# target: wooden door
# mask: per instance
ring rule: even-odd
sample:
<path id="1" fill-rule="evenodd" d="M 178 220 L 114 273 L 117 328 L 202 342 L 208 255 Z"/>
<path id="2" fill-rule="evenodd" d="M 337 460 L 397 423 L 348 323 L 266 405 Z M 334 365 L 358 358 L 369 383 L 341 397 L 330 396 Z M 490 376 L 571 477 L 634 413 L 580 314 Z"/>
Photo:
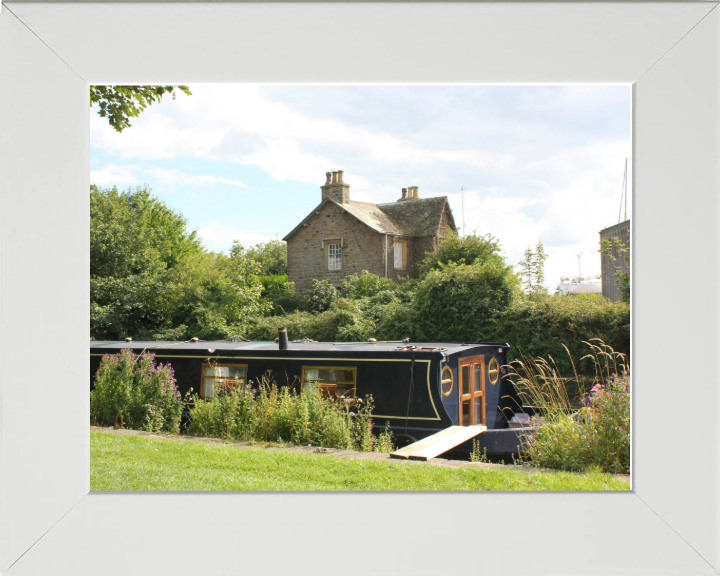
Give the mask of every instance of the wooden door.
<path id="1" fill-rule="evenodd" d="M 485 424 L 486 420 L 485 415 L 485 369 L 484 356 L 477 356 L 462 359 L 458 361 L 459 384 L 459 425 L 463 426 Z"/>

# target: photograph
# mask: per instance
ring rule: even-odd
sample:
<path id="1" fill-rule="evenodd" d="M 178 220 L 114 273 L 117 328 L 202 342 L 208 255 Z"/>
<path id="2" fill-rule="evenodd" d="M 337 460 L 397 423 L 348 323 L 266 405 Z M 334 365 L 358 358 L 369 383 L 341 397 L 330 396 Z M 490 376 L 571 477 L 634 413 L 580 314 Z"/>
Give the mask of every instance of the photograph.
<path id="1" fill-rule="evenodd" d="M 720 258 L 720 65 L 720 2 L 108 2 L 7 0 L 0 5 L 0 573 L 10 576 L 245 575 L 443 576 L 456 573 L 555 576 L 717 576 L 720 572 L 719 473 L 718 304 L 711 280 Z"/>
<path id="2" fill-rule="evenodd" d="M 632 178 L 632 86 L 628 84 L 210 84 L 169 85 L 90 85 L 90 488 L 101 491 L 629 491 L 631 430 L 630 325 Z"/>

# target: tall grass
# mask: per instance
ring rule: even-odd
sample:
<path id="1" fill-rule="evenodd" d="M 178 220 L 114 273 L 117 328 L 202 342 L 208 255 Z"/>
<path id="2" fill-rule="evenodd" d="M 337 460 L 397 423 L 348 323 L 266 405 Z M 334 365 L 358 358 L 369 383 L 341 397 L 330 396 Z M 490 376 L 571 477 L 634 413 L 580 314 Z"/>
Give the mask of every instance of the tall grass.
<path id="1" fill-rule="evenodd" d="M 575 364 L 570 357 L 575 374 L 572 378 L 561 377 L 552 356 L 547 360 L 540 358 L 513 361 L 509 366 L 509 376 L 525 405 L 536 406 L 537 412 L 530 421 L 531 433 L 525 436 L 520 455 L 523 460 L 536 465 L 567 470 L 585 470 L 593 466 L 599 466 L 601 470 L 615 473 L 630 472 L 630 373 L 626 357 L 597 338 L 585 342 L 591 351 L 579 360 L 590 360 L 594 367 L 595 376 L 589 379 L 578 376 Z M 579 393 L 577 398 L 567 390 L 571 387 Z"/>
<path id="2" fill-rule="evenodd" d="M 392 434 L 388 429 L 377 437 L 372 433 L 372 397 L 361 399 L 337 398 L 325 395 L 319 387 L 305 390 L 301 394 L 292 387 L 278 387 L 269 373 L 263 376 L 255 390 L 251 383 L 216 389 L 214 398 L 203 399 L 193 395 L 188 432 L 197 435 L 238 440 L 285 442 L 298 445 L 309 445 L 366 451 L 392 451 Z"/>

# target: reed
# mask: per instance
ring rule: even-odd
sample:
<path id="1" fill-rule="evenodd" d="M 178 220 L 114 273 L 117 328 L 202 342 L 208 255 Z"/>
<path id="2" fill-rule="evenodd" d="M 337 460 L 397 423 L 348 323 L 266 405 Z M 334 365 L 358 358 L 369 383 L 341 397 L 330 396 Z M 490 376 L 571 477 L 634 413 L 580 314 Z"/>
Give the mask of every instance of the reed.
<path id="1" fill-rule="evenodd" d="M 523 436 L 520 451 L 520 460 L 534 465 L 576 471 L 598 466 L 601 470 L 616 473 L 629 472 L 630 434 L 630 372 L 626 356 L 616 351 L 599 339 L 593 339 L 584 342 L 591 350 L 579 360 L 593 362 L 595 375 L 587 379 L 579 376 L 569 350 L 565 347 L 573 367 L 574 377 L 562 377 L 553 358 L 530 358 L 514 361 L 508 366 L 509 376 L 524 404 L 535 407 L 535 414 L 529 421 L 531 432 Z M 569 386 L 575 389 L 578 397 L 568 391 Z"/>

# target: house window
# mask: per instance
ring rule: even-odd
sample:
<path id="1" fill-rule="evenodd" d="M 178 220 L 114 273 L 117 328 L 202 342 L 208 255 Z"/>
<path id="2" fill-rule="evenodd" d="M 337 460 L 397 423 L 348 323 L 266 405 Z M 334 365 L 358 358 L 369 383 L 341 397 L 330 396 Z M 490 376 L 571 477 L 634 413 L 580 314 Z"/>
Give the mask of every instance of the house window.
<path id="1" fill-rule="evenodd" d="M 313 389 L 319 386 L 325 394 L 336 397 L 355 398 L 356 392 L 356 367 L 333 367 L 303 366 L 302 370 L 301 385 L 303 390 Z"/>
<path id="2" fill-rule="evenodd" d="M 342 248 L 340 243 L 328 243 L 327 246 L 327 266 L 328 270 L 341 270 L 342 256 Z"/>
<path id="3" fill-rule="evenodd" d="M 394 269 L 401 270 L 406 268 L 407 258 L 407 248 L 405 239 L 397 239 L 397 237 L 394 241 Z"/>
<path id="4" fill-rule="evenodd" d="M 200 389 L 200 396 L 203 398 L 214 398 L 216 386 L 228 389 L 233 388 L 246 383 L 247 365 L 231 364 L 214 364 L 204 363 L 202 366 L 202 379 Z"/>

